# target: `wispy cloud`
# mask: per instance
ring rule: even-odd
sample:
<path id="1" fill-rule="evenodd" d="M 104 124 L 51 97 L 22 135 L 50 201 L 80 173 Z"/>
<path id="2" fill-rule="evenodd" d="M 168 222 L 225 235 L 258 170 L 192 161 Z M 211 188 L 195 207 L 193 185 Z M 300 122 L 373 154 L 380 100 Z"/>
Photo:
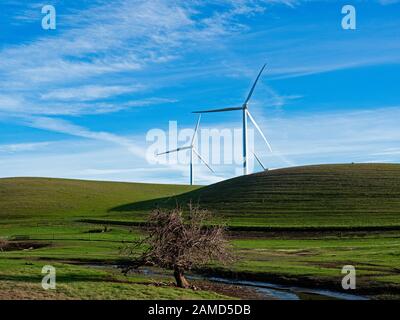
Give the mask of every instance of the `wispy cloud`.
<path id="1" fill-rule="evenodd" d="M 14 108 L 20 113 L 24 111 L 28 113 L 44 105 L 43 99 L 57 108 L 71 110 L 70 101 L 83 102 L 115 97 L 122 94 L 140 92 L 149 87 L 151 83 L 141 83 L 138 76 L 134 73 L 149 67 L 176 59 L 198 43 L 210 41 L 241 29 L 242 25 L 234 20 L 236 16 L 244 15 L 259 11 L 261 2 L 246 0 L 238 1 L 222 1 L 223 6 L 220 11 L 214 11 L 199 19 L 198 11 L 204 5 L 198 2 L 176 1 L 172 2 L 161 0 L 148 1 L 120 0 L 111 3 L 99 0 L 94 2 L 85 10 L 70 10 L 69 14 L 59 19 L 59 27 L 63 29 L 57 37 L 44 36 L 27 43 L 7 46 L 0 53 L 0 75 L 4 81 L 0 86 L 3 92 L 0 101 L 0 108 L 8 110 Z M 119 83 L 114 85 L 104 84 L 105 75 L 111 80 L 117 78 Z M 29 11 L 37 9 L 40 3 L 30 4 Z M 84 108 L 78 105 L 75 113 L 84 112 Z M 64 106 L 60 101 L 67 101 Z"/>
<path id="2" fill-rule="evenodd" d="M 31 151 L 39 150 L 49 146 L 52 142 L 36 142 L 34 143 L 24 143 L 10 144 L 0 145 L 0 154 L 3 153 L 13 153 Z"/>
<path id="3" fill-rule="evenodd" d="M 119 145 L 125 148 L 134 155 L 138 157 L 144 157 L 144 150 L 141 148 L 131 140 L 127 138 L 116 135 L 108 132 L 98 131 L 92 131 L 88 129 L 71 123 L 65 120 L 53 118 L 45 117 L 30 117 L 24 119 L 23 122 L 26 125 L 31 127 L 59 133 L 63 133 L 69 135 L 90 139 L 98 140 L 108 142 Z"/>
<path id="4" fill-rule="evenodd" d="M 93 85 L 89 86 L 85 86 L 79 87 L 58 89 L 41 95 L 41 99 L 48 100 L 59 100 L 88 101 L 101 99 L 118 96 L 123 94 L 136 92 L 144 88 L 141 86 L 108 86 Z"/>
<path id="5" fill-rule="evenodd" d="M 400 134 L 397 123 L 400 116 L 400 107 L 391 107 L 365 111 L 351 111 L 339 113 L 320 113 L 283 119 L 277 118 L 266 118 L 261 114 L 257 114 L 276 152 L 295 163 L 336 162 L 359 162 L 372 161 L 379 162 L 383 155 L 386 161 L 396 162 L 400 160 L 397 147 L 400 143 Z M 274 159 L 274 154 L 263 152 L 262 156 L 268 161 L 272 161 L 274 167 L 282 166 L 281 158 Z M 386 156 L 393 156 L 390 160 Z"/>

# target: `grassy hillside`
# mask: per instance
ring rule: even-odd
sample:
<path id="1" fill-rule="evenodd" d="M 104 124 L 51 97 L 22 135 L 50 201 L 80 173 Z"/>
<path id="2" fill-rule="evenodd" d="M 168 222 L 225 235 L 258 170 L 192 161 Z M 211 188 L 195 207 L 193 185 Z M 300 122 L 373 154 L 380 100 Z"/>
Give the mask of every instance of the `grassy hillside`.
<path id="1" fill-rule="evenodd" d="M 182 204 L 192 201 L 196 202 L 228 220 L 229 224 L 237 226 L 294 227 L 387 227 L 400 226 L 400 165 L 392 164 L 345 164 L 343 165 L 323 165 L 298 167 L 275 170 L 236 178 L 202 188 L 186 186 L 107 182 L 54 179 L 30 178 L 0 179 L 0 216 L 4 219 L 37 218 L 41 217 L 68 218 L 97 218 L 111 220 L 139 221 L 144 219 L 146 213 L 158 206 L 174 207 L 177 201 Z"/>
<path id="2" fill-rule="evenodd" d="M 0 218 L 4 219 L 31 218 L 47 217 L 51 216 L 60 218 L 63 217 L 80 216 L 84 217 L 105 214 L 110 209 L 116 206 L 125 204 L 134 201 L 143 201 L 163 197 L 167 197 L 179 194 L 195 189 L 196 187 L 177 185 L 106 182 L 73 180 L 61 179 L 35 178 L 8 178 L 6 179 L 0 179 Z"/>
<path id="3" fill-rule="evenodd" d="M 305 225 L 309 226 L 326 225 L 360 225 L 364 226 L 383 225 L 400 225 L 400 165 L 384 164 L 350 164 L 348 165 L 325 165 L 300 167 L 276 170 L 238 178 L 216 184 L 191 193 L 185 196 L 200 201 L 202 205 L 225 215 L 236 219 L 240 223 L 247 220 L 257 224 L 284 225 Z"/>
<path id="4" fill-rule="evenodd" d="M 310 227 L 323 226 L 400 226 L 400 165 L 392 164 L 344 164 L 342 165 L 322 165 L 288 168 L 239 177 L 199 189 L 177 197 L 178 202 L 185 203 L 191 200 L 227 218 L 230 223 L 235 225 L 290 226 L 306 226 Z M 160 199 L 156 201 L 150 201 L 117 207 L 117 211 L 130 211 L 150 209 L 156 203 L 165 205 L 174 204 L 176 200 Z"/>

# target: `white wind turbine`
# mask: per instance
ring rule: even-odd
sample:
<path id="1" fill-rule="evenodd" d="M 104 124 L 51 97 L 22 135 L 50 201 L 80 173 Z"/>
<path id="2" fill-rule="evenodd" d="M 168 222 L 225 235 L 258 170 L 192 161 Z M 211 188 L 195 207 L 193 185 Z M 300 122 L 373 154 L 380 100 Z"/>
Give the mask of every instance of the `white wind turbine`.
<path id="1" fill-rule="evenodd" d="M 194 146 L 195 138 L 196 138 L 200 123 L 201 118 L 200 114 L 195 128 L 195 129 L 190 145 L 161 153 L 158 153 L 157 156 L 186 150 L 190 150 L 190 185 L 193 185 L 193 158 L 194 154 L 205 164 L 210 171 L 214 173 L 214 171 L 201 156 Z"/>
<path id="2" fill-rule="evenodd" d="M 255 128 L 256 128 L 267 145 L 269 150 L 272 152 L 272 149 L 268 141 L 258 125 L 255 120 L 250 113 L 248 109 L 248 105 L 258 81 L 266 66 L 266 63 L 261 69 L 247 97 L 244 103 L 241 107 L 235 107 L 229 108 L 199 111 L 193 112 L 198 114 L 207 113 L 211 113 L 232 111 L 241 110 L 243 118 L 243 163 L 244 175 L 248 174 L 248 159 L 247 132 L 248 126 L 247 121 L 249 117 Z M 253 151 L 254 156 L 261 166 L 265 169 L 265 168 Z"/>

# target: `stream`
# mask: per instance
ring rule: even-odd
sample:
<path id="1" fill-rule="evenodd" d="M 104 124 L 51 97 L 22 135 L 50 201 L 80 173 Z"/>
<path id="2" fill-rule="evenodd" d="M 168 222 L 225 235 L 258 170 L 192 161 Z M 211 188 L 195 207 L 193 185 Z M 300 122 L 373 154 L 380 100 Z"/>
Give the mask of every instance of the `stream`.
<path id="1" fill-rule="evenodd" d="M 251 288 L 255 290 L 267 300 L 281 300 L 328 299 L 351 300 L 368 300 L 368 298 L 358 295 L 349 294 L 331 290 L 319 289 L 313 289 L 301 287 L 286 285 L 275 284 L 268 282 L 257 281 L 237 280 L 220 277 L 216 277 L 195 275 L 187 276 L 188 279 L 194 279 L 205 280 L 218 283 L 237 286 L 247 288 Z M 141 269 L 140 272 L 150 275 L 160 275 L 162 274 L 149 269 Z"/>
<path id="2" fill-rule="evenodd" d="M 218 277 L 191 277 L 194 278 L 201 278 L 209 281 L 245 287 L 251 287 L 267 299 L 286 300 L 320 299 L 329 299 L 352 300 L 368 300 L 367 298 L 357 295 L 338 292 L 330 290 L 318 289 L 313 289 L 284 285 L 280 285 L 267 282 L 256 281 L 236 280 L 229 279 Z"/>

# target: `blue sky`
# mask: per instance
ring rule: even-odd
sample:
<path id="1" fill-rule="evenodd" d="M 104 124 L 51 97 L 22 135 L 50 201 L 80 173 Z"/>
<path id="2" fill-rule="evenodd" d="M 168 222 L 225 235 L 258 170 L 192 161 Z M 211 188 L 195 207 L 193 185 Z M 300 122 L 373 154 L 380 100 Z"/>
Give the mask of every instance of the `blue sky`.
<path id="1" fill-rule="evenodd" d="M 148 163 L 144 155 L 149 146 L 146 136 L 148 131 L 156 128 L 167 130 L 169 121 L 177 121 L 179 129 L 193 128 L 196 119 L 191 110 L 236 106 L 242 103 L 259 68 L 267 61 L 268 66 L 256 90 L 250 108 L 272 145 L 275 152 L 270 153 L 255 134 L 255 149 L 264 163 L 271 168 L 320 163 L 379 162 L 400 162 L 400 98 L 399 93 L 400 71 L 400 0 L 360 1 L 240 0 L 184 1 L 174 0 L 138 1 L 134 0 L 24 1 L 4 0 L 0 6 L 0 177 L 21 176 L 40 176 L 106 180 L 174 183 L 188 183 L 188 166 Z M 230 165 L 215 165 L 216 175 L 210 174 L 204 166 L 196 164 L 196 183 L 207 184 L 237 175 L 237 167 Z M 233 112 L 202 117 L 202 128 L 241 128 L 240 114 Z M 57 11 L 57 30 L 43 30 L 41 26 L 41 7 L 47 4 L 53 4 Z M 354 5 L 357 11 L 357 30 L 343 30 L 341 9 L 345 3 Z"/>

